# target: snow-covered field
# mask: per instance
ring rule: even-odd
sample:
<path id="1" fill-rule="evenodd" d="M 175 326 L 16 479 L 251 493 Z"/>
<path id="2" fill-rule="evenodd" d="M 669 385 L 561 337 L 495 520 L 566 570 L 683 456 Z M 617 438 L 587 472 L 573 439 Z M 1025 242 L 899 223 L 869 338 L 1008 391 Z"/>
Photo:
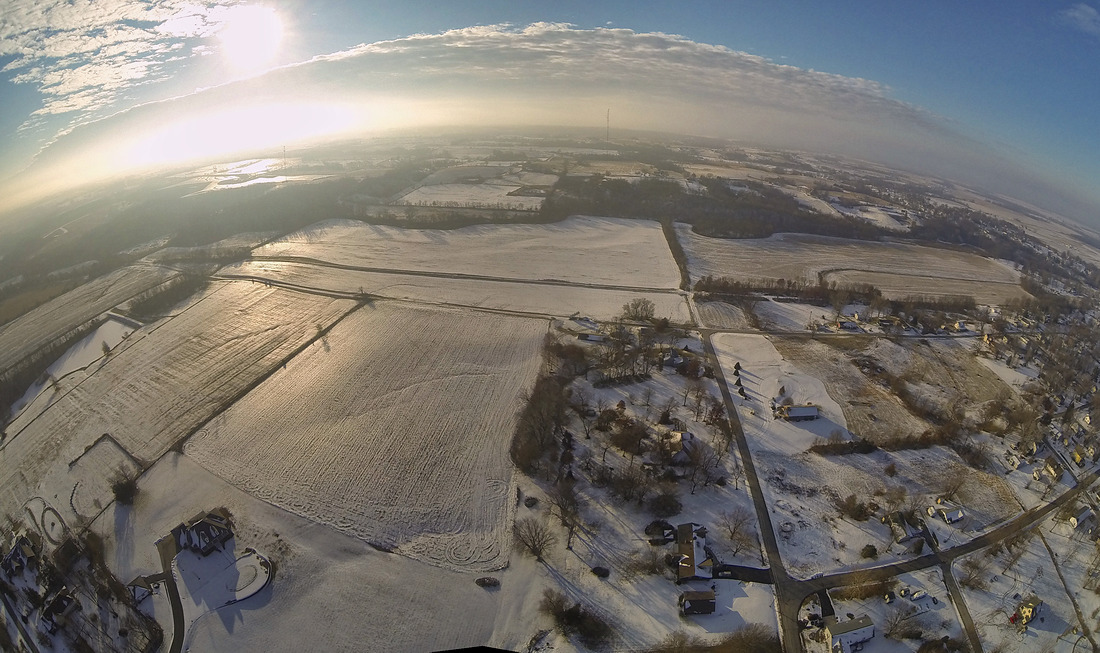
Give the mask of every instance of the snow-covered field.
<path id="1" fill-rule="evenodd" d="M 923 275 L 857 270 L 840 270 L 824 274 L 825 281 L 851 285 L 870 284 L 878 288 L 887 299 L 898 299 L 915 295 L 956 296 L 972 296 L 978 304 L 993 305 L 1002 305 L 1014 299 L 1022 299 L 1028 296 L 1017 282 L 988 281 L 977 279 L 946 278 L 928 274 Z"/>
<path id="2" fill-rule="evenodd" d="M 696 307 L 701 321 L 705 326 L 722 329 L 749 329 L 751 325 L 740 308 L 725 302 L 713 301 L 696 303 Z"/>
<path id="3" fill-rule="evenodd" d="M 655 317 L 668 317 L 672 323 L 689 323 L 690 317 L 685 298 L 679 293 L 611 290 L 571 286 L 473 279 L 456 279 L 439 276 L 412 275 L 351 270 L 301 263 L 261 260 L 244 262 L 227 266 L 220 271 L 220 275 L 264 279 L 306 287 L 351 293 L 364 292 L 373 296 L 430 303 L 467 306 L 548 316 L 567 316 L 578 313 L 600 320 L 610 320 L 621 314 L 623 305 L 638 297 L 650 299 L 655 305 Z"/>
<path id="4" fill-rule="evenodd" d="M 104 357 L 104 346 L 113 349 L 134 331 L 134 327 L 119 320 L 109 318 L 93 332 L 75 344 L 46 369 L 47 377 L 58 379 L 85 368 Z M 15 416 L 31 403 L 41 396 L 50 383 L 44 379 L 33 384 L 21 398 L 12 406 L 12 415 Z"/>
<path id="5" fill-rule="evenodd" d="M 176 271 L 157 266 L 135 265 L 126 267 L 91 281 L 32 310 L 0 328 L 0 374 L 27 357 L 73 330 L 137 295 L 177 275 Z"/>
<path id="6" fill-rule="evenodd" d="M 372 225 L 353 221 L 330 221 L 316 224 L 254 250 L 255 257 L 285 256 L 308 257 L 339 264 L 383 269 L 457 273 L 526 280 L 557 279 L 583 283 L 674 289 L 679 286 L 679 272 L 658 223 L 652 221 L 586 217 L 574 217 L 558 223 L 531 225 L 481 225 L 449 230 L 424 230 Z"/>
<path id="7" fill-rule="evenodd" d="M 842 409 L 829 395 L 823 383 L 819 380 L 806 374 L 785 360 L 765 335 L 717 334 L 713 338 L 713 345 L 728 382 L 732 384 L 740 378 L 748 399 L 737 399 L 744 429 L 754 451 L 771 451 L 788 455 L 803 452 L 821 438 L 828 438 L 833 431 L 840 430 L 846 439 L 846 424 Z M 773 399 L 778 403 L 785 397 L 791 398 L 795 404 L 814 404 L 820 407 L 821 419 L 804 422 L 790 422 L 772 417 L 770 405 Z M 735 362 L 741 365 L 740 377 L 733 376 Z M 736 398 L 736 387 L 730 390 Z"/>
<path id="8" fill-rule="evenodd" d="M 113 465 L 95 469 L 76 463 L 90 446 L 105 433 L 140 461 L 154 461 L 173 444 L 221 410 L 225 402 L 232 399 L 317 335 L 317 325 L 328 325 L 353 306 L 353 302 L 266 288 L 258 284 L 237 282 L 215 285 L 178 315 L 136 330 L 107 358 L 61 380 L 45 406 L 40 400 L 7 427 L 8 436 L 1 450 L 5 463 L 0 468 L 0 510 L 15 515 L 25 498 L 38 495 L 40 483 L 50 496 L 46 496 L 68 521 L 74 519 L 73 508 L 84 517 L 92 516 L 111 498 L 102 494 L 107 479 L 118 471 Z M 82 477 L 91 473 L 96 483 Z"/>
<path id="9" fill-rule="evenodd" d="M 720 239 L 697 235 L 688 224 L 677 224 L 677 233 L 687 254 L 692 282 L 706 275 L 762 280 L 786 279 L 817 283 L 819 274 L 860 274 L 858 281 L 881 285 L 897 294 L 930 295 L 973 294 L 978 302 L 993 304 L 1019 282 L 1019 273 L 999 261 L 957 251 L 906 244 L 863 241 L 799 234 L 777 234 L 765 239 Z M 940 289 L 945 280 L 955 282 L 946 290 Z M 992 284 L 1000 294 L 987 296 Z"/>
<path id="10" fill-rule="evenodd" d="M 361 308 L 223 414 L 200 430 L 188 443 L 186 452 L 219 476 L 265 500 L 372 543 L 438 565 L 464 570 L 493 570 L 506 565 L 515 495 L 508 450 L 519 393 L 534 380 L 545 326 L 543 321 L 452 310 L 401 307 L 385 303 Z"/>
<path id="11" fill-rule="evenodd" d="M 440 184 L 419 186 L 398 199 L 395 203 L 419 206 L 439 206 L 477 208 L 493 208 L 534 211 L 541 207 L 544 197 L 536 196 L 512 195 L 508 194 L 520 189 L 522 185 L 495 181 L 476 184 Z"/>

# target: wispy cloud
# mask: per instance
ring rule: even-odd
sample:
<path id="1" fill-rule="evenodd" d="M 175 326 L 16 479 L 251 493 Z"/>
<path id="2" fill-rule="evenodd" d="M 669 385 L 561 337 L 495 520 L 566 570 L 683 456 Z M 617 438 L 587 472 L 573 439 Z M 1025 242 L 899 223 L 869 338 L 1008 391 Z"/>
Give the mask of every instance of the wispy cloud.
<path id="1" fill-rule="evenodd" d="M 1084 2 L 1075 4 L 1070 7 L 1059 12 L 1058 16 L 1063 23 L 1068 25 L 1073 28 L 1096 37 L 1100 37 L 1100 11 Z"/>
<path id="2" fill-rule="evenodd" d="M 42 94 L 42 104 L 23 125 L 24 129 L 38 125 L 53 116 L 65 115 L 71 124 L 85 122 L 116 108 L 116 101 L 134 87 L 168 79 L 172 73 L 169 64 L 192 55 L 205 39 L 216 33 L 226 8 L 239 0 L 156 0 L 138 3 L 127 0 L 7 0 L 0 8 L 0 57 L 11 58 L 2 70 L 16 83 L 32 85 Z"/>

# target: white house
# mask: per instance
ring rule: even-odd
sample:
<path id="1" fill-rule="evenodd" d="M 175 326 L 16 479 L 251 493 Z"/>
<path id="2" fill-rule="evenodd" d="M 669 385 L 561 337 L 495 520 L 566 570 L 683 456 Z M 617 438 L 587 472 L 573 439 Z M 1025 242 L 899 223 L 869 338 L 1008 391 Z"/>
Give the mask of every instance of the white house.
<path id="1" fill-rule="evenodd" d="M 834 653 L 852 653 L 857 645 L 870 640 L 875 636 L 874 625 L 869 616 L 865 615 L 839 624 L 834 616 L 827 616 L 824 620 L 826 634 L 830 642 L 830 650 Z"/>

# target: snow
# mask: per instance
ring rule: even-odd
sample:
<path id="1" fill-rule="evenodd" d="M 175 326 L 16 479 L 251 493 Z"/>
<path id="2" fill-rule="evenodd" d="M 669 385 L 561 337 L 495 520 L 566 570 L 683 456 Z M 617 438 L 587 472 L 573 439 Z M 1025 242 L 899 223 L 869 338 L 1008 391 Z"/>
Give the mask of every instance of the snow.
<path id="1" fill-rule="evenodd" d="M 688 265 L 692 281 L 708 275 L 771 281 L 782 279 L 816 283 L 821 275 L 849 282 L 872 283 L 895 295 L 940 295 L 961 294 L 974 295 L 979 304 L 1002 304 L 1009 297 L 1026 297 L 1019 285 L 1020 273 L 995 260 L 957 251 L 902 243 L 865 241 L 801 234 L 778 234 L 762 239 L 725 239 L 702 236 L 695 233 L 690 225 L 678 223 L 675 228 L 688 257 Z"/>
<path id="2" fill-rule="evenodd" d="M 1038 377 L 1038 372 L 1032 368 L 1026 367 L 1010 367 L 1000 360 L 994 360 L 984 356 L 976 356 L 978 362 L 994 373 L 1003 381 L 1007 384 L 1016 388 L 1020 388 Z"/>
<path id="3" fill-rule="evenodd" d="M 401 197 L 394 203 L 418 206 L 450 206 L 470 208 L 492 208 L 534 211 L 541 207 L 544 197 L 534 196 L 508 195 L 522 187 L 518 184 L 493 183 L 487 182 L 479 184 L 441 184 L 420 186 Z"/>
<path id="4" fill-rule="evenodd" d="M 93 332 L 75 344 L 46 369 L 46 375 L 58 379 L 64 378 L 71 373 L 84 369 L 104 358 L 103 346 L 105 345 L 112 350 L 134 331 L 133 327 L 116 319 L 109 318 Z M 12 411 L 13 419 L 46 391 L 49 385 L 48 379 L 33 384 L 21 398 L 13 404 Z"/>
<path id="5" fill-rule="evenodd" d="M 424 230 L 372 225 L 351 221 L 330 221 L 317 224 L 272 242 L 254 251 L 254 257 L 299 256 L 340 264 L 395 271 L 408 270 L 457 273 L 524 280 L 557 279 L 582 283 L 673 289 L 679 286 L 679 272 L 658 223 L 653 221 L 587 217 L 574 217 L 555 224 L 532 224 L 480 225 L 450 230 Z"/>
<path id="6" fill-rule="evenodd" d="M 438 565 L 461 570 L 489 571 L 506 565 L 509 546 L 513 489 L 508 451 L 518 393 L 534 381 L 545 325 L 544 321 L 380 303 L 357 311 L 188 441 L 185 451 L 219 476 L 269 502 L 375 544 Z"/>
<path id="7" fill-rule="evenodd" d="M 349 270 L 302 263 L 260 260 L 228 265 L 219 272 L 220 276 L 262 279 L 311 288 L 351 293 L 364 292 L 372 296 L 428 303 L 465 306 L 546 316 L 564 317 L 577 313 L 589 315 L 600 320 L 610 320 L 621 314 L 623 305 L 640 296 L 655 303 L 655 317 L 668 317 L 672 323 L 687 323 L 691 321 L 685 298 L 680 292 L 630 291 L 491 280 L 448 278 L 444 276 L 429 276 Z"/>
<path id="8" fill-rule="evenodd" d="M 184 455 L 169 453 L 148 470 L 139 483 L 139 497 L 132 508 L 114 506 L 93 523 L 92 528 L 104 538 L 107 565 L 125 582 L 138 575 L 161 571 L 154 541 L 189 516 L 219 506 L 228 508 L 233 518 L 236 549 L 251 547 L 263 552 L 276 566 L 271 582 L 256 595 L 198 619 L 187 636 L 188 650 L 254 653 L 276 650 L 371 650 L 415 653 L 501 641 L 524 642 L 533 634 L 540 589 L 530 590 L 537 573 L 535 563 L 521 560 L 496 576 L 503 581 L 499 592 L 481 590 L 473 582 L 477 574 L 445 570 L 398 555 L 377 551 L 362 541 L 275 507 L 231 486 Z M 155 613 L 170 638 L 171 620 L 167 605 L 159 604 Z M 166 592 L 142 602 L 142 608 L 152 607 Z"/>
<path id="9" fill-rule="evenodd" d="M 5 372 L 19 364 L 24 358 L 63 338 L 69 333 L 135 296 L 177 275 L 176 271 L 156 266 L 138 264 L 126 267 L 88 282 L 30 311 L 0 327 L 0 372 Z"/>
<path id="10" fill-rule="evenodd" d="M 0 469 L 0 485 L 8 491 L 0 495 L 0 510 L 15 515 L 24 499 L 43 493 L 70 523 L 95 516 L 110 499 L 109 479 L 122 464 L 126 470 L 136 461 L 154 461 L 177 441 L 195 429 L 317 335 L 317 325 L 328 325 L 353 306 L 353 302 L 270 289 L 252 283 L 220 283 L 199 297 L 175 317 L 151 324 L 131 334 L 107 359 L 61 381 L 57 392 L 50 392 L 50 404 L 39 413 L 25 412 L 7 427 L 8 436 L 2 447 L 5 463 Z M 86 454 L 107 455 L 112 464 L 87 465 L 81 462 Z"/>
<path id="11" fill-rule="evenodd" d="M 767 450 L 785 454 L 801 453 L 821 438 L 827 438 L 834 430 L 847 431 L 842 409 L 829 395 L 821 381 L 804 373 L 784 360 L 766 336 L 737 334 L 716 334 L 713 338 L 713 345 L 729 384 L 740 378 L 748 396 L 746 400 L 734 399 L 739 402 L 742 425 L 755 450 Z M 784 397 L 790 397 L 795 404 L 813 404 L 820 407 L 821 418 L 812 421 L 790 422 L 772 417 L 770 403 L 774 398 L 778 404 Z M 734 365 L 738 361 L 741 365 L 740 377 L 734 377 Z M 730 390 L 736 398 L 736 387 Z M 786 394 L 780 395 L 781 388 L 786 390 Z"/>

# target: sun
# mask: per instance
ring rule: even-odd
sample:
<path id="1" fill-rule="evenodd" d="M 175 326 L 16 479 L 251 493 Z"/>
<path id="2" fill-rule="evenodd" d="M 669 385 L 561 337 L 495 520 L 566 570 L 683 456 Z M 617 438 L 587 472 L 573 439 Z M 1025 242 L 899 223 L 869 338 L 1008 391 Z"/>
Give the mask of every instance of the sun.
<path id="1" fill-rule="evenodd" d="M 256 5 L 244 5 L 232 8 L 227 13 L 222 26 L 218 33 L 222 54 L 233 68 L 246 73 L 257 72 L 262 69 L 274 59 L 282 39 L 283 27 L 278 15 L 272 8 Z"/>

